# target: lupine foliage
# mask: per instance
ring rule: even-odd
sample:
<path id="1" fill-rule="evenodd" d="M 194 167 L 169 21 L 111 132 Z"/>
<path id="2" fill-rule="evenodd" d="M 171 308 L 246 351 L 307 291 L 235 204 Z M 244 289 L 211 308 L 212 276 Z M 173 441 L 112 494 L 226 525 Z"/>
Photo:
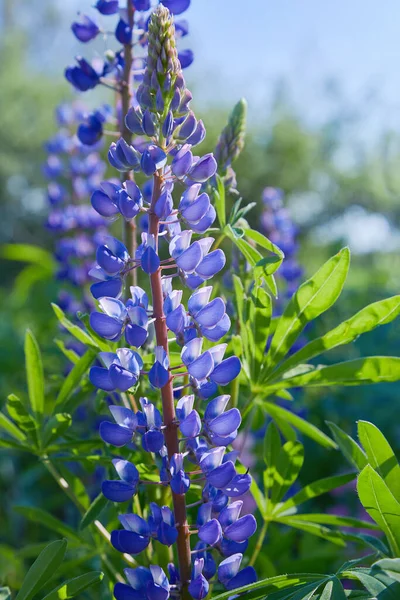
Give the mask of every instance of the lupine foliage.
<path id="1" fill-rule="evenodd" d="M 295 259 L 295 232 L 276 190 L 267 189 L 263 197 L 268 207 L 263 224 L 270 237 L 250 227 L 245 219 L 253 204 L 244 205 L 232 166 L 244 146 L 246 101 L 238 102 L 212 153 L 202 155 L 199 149 L 207 130 L 191 108 L 192 97 L 181 71 L 194 60 L 190 50 L 178 52 L 175 38 L 187 35 L 187 21 L 173 20 L 190 6 L 190 0 L 164 0 L 153 7 L 149 0 L 130 0 L 123 9 L 113 0 L 98 1 L 95 8 L 105 18 L 116 14 L 115 37 L 121 48 L 92 63 L 81 57 L 64 74 L 73 87 L 83 93 L 103 84 L 117 92 L 115 111 L 98 110 L 84 115 L 76 131 L 61 132 L 47 144 L 50 155 L 44 170 L 51 179 L 63 176 L 71 187 L 73 198 L 92 203 L 65 206 L 48 217 L 52 228 L 74 235 L 58 242 L 56 252 L 62 276 L 76 287 L 78 307 L 72 302 L 53 306 L 66 340 L 57 344 L 71 365 L 59 388 L 45 378 L 40 348 L 29 330 L 25 342 L 27 396 L 10 395 L 0 419 L 2 448 L 22 450 L 36 457 L 76 508 L 75 528 L 34 505 L 16 507 L 17 512 L 66 538 L 53 542 L 42 551 L 21 585 L 17 598 L 72 598 L 103 578 L 103 572 L 86 572 L 93 562 L 103 570 L 109 597 L 112 590 L 116 599 L 227 598 L 243 592 L 246 598 L 290 599 L 393 598 L 399 585 L 400 519 L 399 464 L 383 434 L 369 422 L 358 423 L 360 445 L 331 422 L 331 437 L 291 409 L 292 389 L 312 387 L 351 386 L 400 380 L 400 358 L 376 355 L 325 366 L 314 359 L 396 318 L 400 311 L 400 296 L 372 303 L 317 339 L 304 339 L 304 331 L 339 299 L 349 269 L 350 253 L 346 247 L 330 259 L 308 280 L 298 286 L 301 270 Z M 272 526 L 304 532 L 345 550 L 349 542 L 369 551 L 369 556 L 345 562 L 334 574 L 290 574 L 264 578 L 262 552 Z M 341 449 L 352 470 L 300 486 L 297 481 L 304 462 L 304 437 L 330 450 Z M 374 522 L 360 518 L 306 511 L 305 502 L 348 484 L 356 480 L 360 502 Z M 237 442 L 242 434 L 248 442 L 260 422 L 264 441 L 263 457 L 254 456 L 251 474 Z M 72 26 L 73 34 L 85 44 L 106 31 L 94 19 L 83 14 Z M 115 139 L 107 149 L 112 177 L 101 181 L 103 166 L 93 151 L 107 135 Z M 60 583 L 55 571 L 62 563 L 69 576 L 82 564 L 85 573 Z M 64 188 L 53 182 L 48 191 L 52 205 L 65 198 Z M 278 292 L 276 273 L 286 279 L 285 302 L 276 303 Z M 125 240 L 103 233 L 106 221 L 111 228 L 121 225 Z M 84 214 L 83 225 L 95 235 L 83 243 L 79 215 Z M 101 422 L 98 437 L 94 425 L 97 410 L 110 416 Z M 85 432 L 78 426 L 83 405 L 89 413 Z M 221 246 L 233 248 L 234 263 L 228 266 Z M 86 277 L 90 277 L 93 301 L 87 301 Z M 101 489 L 93 467 L 101 467 Z M 11 596 L 7 588 L 0 588 L 1 599 Z M 59 159 L 59 153 L 67 154 L 68 164 Z M 67 539 L 71 555 L 65 562 Z M 71 338 L 79 343 L 79 350 L 71 346 Z M 346 582 L 357 582 L 353 591 Z"/>

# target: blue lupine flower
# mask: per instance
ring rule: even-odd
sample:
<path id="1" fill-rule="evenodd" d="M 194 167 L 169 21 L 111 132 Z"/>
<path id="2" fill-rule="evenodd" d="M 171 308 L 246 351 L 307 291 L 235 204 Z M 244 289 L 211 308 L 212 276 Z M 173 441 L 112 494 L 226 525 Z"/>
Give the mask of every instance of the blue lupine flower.
<path id="1" fill-rule="evenodd" d="M 217 570 L 217 566 L 215 561 L 211 552 L 207 551 L 208 545 L 204 542 L 201 541 L 196 544 L 195 549 L 195 557 L 204 559 L 203 573 L 204 577 L 208 580 L 212 578 L 215 574 Z"/>
<path id="2" fill-rule="evenodd" d="M 170 546 L 175 543 L 178 535 L 178 532 L 175 526 L 175 522 L 173 513 L 169 507 L 165 506 L 160 507 L 154 503 L 150 503 L 151 516 L 149 517 L 148 521 L 151 531 L 151 535 L 161 543 L 164 545 Z"/>
<path id="3" fill-rule="evenodd" d="M 140 356 L 135 352 L 126 348 L 121 348 L 116 351 L 116 354 L 109 352 L 101 352 L 98 356 L 104 367 L 94 366 L 90 369 L 89 377 L 94 386 L 105 391 L 126 391 L 135 385 L 139 378 L 141 369 L 143 368 L 143 362 Z"/>
<path id="4" fill-rule="evenodd" d="M 115 421 L 115 424 L 105 420 L 101 422 L 99 432 L 101 437 L 105 442 L 113 445 L 119 447 L 123 446 L 131 442 L 138 425 L 138 420 L 136 414 L 128 408 L 112 405 L 108 407 Z"/>
<path id="5" fill-rule="evenodd" d="M 105 118 L 100 111 L 96 111 L 88 115 L 88 116 L 84 123 L 80 124 L 77 130 L 77 136 L 81 143 L 86 145 L 91 146 L 97 143 L 101 138 L 103 134 L 103 125 Z"/>
<path id="6" fill-rule="evenodd" d="M 108 160 L 113 167 L 122 172 L 131 170 L 138 171 L 140 167 L 140 155 L 134 147 L 130 145 L 121 137 L 116 143 L 112 142 L 108 152 Z"/>
<path id="7" fill-rule="evenodd" d="M 193 166 L 188 173 L 188 178 L 195 182 L 204 183 L 214 175 L 215 175 L 217 168 L 217 164 L 213 154 L 207 154 L 198 160 Z"/>
<path id="8" fill-rule="evenodd" d="M 97 262 L 100 268 L 108 275 L 117 275 L 124 269 L 130 257 L 127 248 L 118 240 L 112 237 L 108 237 L 105 244 L 99 246 L 96 255 Z"/>
<path id="9" fill-rule="evenodd" d="M 140 261 L 141 267 L 146 274 L 150 274 L 156 272 L 160 265 L 160 260 L 158 255 L 156 251 L 155 239 L 153 234 L 142 233 L 142 243 L 138 247 L 136 251 L 135 258 Z"/>
<path id="10" fill-rule="evenodd" d="M 140 429 L 139 430 L 142 434 L 142 447 L 147 452 L 159 452 L 164 444 L 164 437 L 161 431 L 162 423 L 162 416 L 158 409 L 150 402 L 145 398 L 140 398 L 140 402 L 142 407 L 142 413 L 138 413 L 138 421 Z"/>
<path id="11" fill-rule="evenodd" d="M 123 515 L 119 515 L 118 517 L 124 529 L 120 530 L 114 530 L 111 534 L 111 543 L 118 551 L 134 555 L 142 552 L 150 544 L 150 529 L 147 521 L 135 514 L 125 514 Z"/>
<path id="12" fill-rule="evenodd" d="M 192 597 L 198 600 L 201 600 L 206 597 L 209 591 L 209 584 L 207 580 L 203 575 L 204 563 L 204 558 L 196 558 L 194 562 L 192 577 L 188 590 Z"/>
<path id="13" fill-rule="evenodd" d="M 78 66 L 68 67 L 65 71 L 65 77 L 78 91 L 85 91 L 95 88 L 100 83 L 100 76 L 94 68 L 83 58 L 77 57 Z"/>
<path id="14" fill-rule="evenodd" d="M 157 346 L 155 349 L 155 361 L 149 372 L 149 380 L 152 386 L 156 388 L 161 388 L 165 386 L 168 382 L 170 377 L 169 370 L 169 359 L 167 354 L 162 346 Z"/>
<path id="15" fill-rule="evenodd" d="M 101 14 L 105 15 L 109 15 L 117 13 L 119 8 L 118 4 L 118 0 L 97 0 L 95 7 Z"/>
<path id="16" fill-rule="evenodd" d="M 170 472 L 171 476 L 170 483 L 171 488 L 174 493 L 180 495 L 185 494 L 188 490 L 190 486 L 190 481 L 189 476 L 185 472 L 183 466 L 184 457 L 182 453 L 175 453 L 170 460 Z"/>
<path id="17" fill-rule="evenodd" d="M 190 49 L 185 49 L 187 50 L 183 50 L 178 53 L 178 56 L 182 69 L 188 68 L 192 63 L 194 59 L 194 55 L 192 50 Z"/>
<path id="18" fill-rule="evenodd" d="M 218 567 L 218 579 L 225 586 L 227 590 L 232 590 L 255 582 L 257 578 L 253 567 L 247 567 L 243 570 L 239 571 L 243 555 L 239 553 L 231 556 L 223 560 Z"/>
<path id="19" fill-rule="evenodd" d="M 97 299 L 106 296 L 117 298 L 121 294 L 122 286 L 122 281 L 120 277 L 117 277 L 107 274 L 101 267 L 97 266 L 90 270 L 88 275 L 99 281 L 91 285 L 90 290 L 94 298 Z"/>
<path id="20" fill-rule="evenodd" d="M 113 464 L 121 480 L 106 480 L 102 482 L 102 494 L 109 500 L 116 502 L 123 502 L 131 499 L 136 494 L 139 481 L 139 473 L 134 464 L 122 459 L 113 459 Z"/>
<path id="21" fill-rule="evenodd" d="M 190 395 L 184 396 L 178 401 L 176 408 L 176 414 L 177 418 L 180 422 L 180 430 L 183 436 L 189 438 L 196 438 L 200 433 L 202 425 L 200 416 L 197 411 L 193 409 L 194 401 L 194 395 Z"/>
<path id="22" fill-rule="evenodd" d="M 96 22 L 86 15 L 80 15 L 80 22 L 76 22 L 72 23 L 71 28 L 76 38 L 81 42 L 86 43 L 96 38 L 100 30 Z"/>
<path id="23" fill-rule="evenodd" d="M 132 29 L 128 23 L 124 19 L 120 18 L 117 24 L 115 32 L 115 36 L 117 40 L 123 45 L 131 44 L 132 40 Z"/>
<path id="24" fill-rule="evenodd" d="M 167 160 L 167 156 L 163 150 L 154 144 L 150 144 L 144 151 L 142 155 L 140 165 L 142 170 L 145 175 L 149 176 L 153 175 L 156 171 L 161 168 L 166 164 Z"/>
<path id="25" fill-rule="evenodd" d="M 173 14 L 176 15 L 180 14 L 184 12 L 189 8 L 191 0 L 162 0 L 162 4 Z"/>
<path id="26" fill-rule="evenodd" d="M 232 442 L 236 437 L 238 428 L 241 422 L 241 416 L 238 408 L 233 408 L 225 412 L 225 408 L 230 399 L 229 395 L 215 397 L 207 406 L 204 416 L 205 429 L 212 443 L 219 446 L 226 446 Z"/>
<path id="27" fill-rule="evenodd" d="M 167 600 L 169 596 L 170 588 L 168 580 L 163 570 L 159 566 L 151 565 L 149 569 L 143 567 L 139 567 L 135 569 L 125 569 L 124 571 L 130 585 L 117 583 L 114 588 L 114 595 L 117 600 Z"/>
<path id="28" fill-rule="evenodd" d="M 151 5 L 150 0 L 132 0 L 135 10 L 140 11 L 148 11 L 151 7 Z"/>

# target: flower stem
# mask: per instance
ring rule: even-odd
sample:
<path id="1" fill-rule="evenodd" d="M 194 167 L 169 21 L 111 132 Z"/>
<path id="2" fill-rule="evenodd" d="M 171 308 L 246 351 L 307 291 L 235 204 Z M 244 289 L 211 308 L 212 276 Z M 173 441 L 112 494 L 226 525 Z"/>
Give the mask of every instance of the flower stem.
<path id="1" fill-rule="evenodd" d="M 182 600 L 186 600 L 190 598 L 188 591 L 188 585 L 191 575 L 191 562 L 190 535 L 187 520 L 185 494 L 179 495 L 172 492 L 174 514 L 178 532 L 177 546 L 179 569 L 182 588 Z M 171 374 L 168 381 L 161 391 L 163 414 L 163 420 L 165 427 L 163 431 L 169 459 L 174 454 L 179 452 L 179 444 L 173 392 L 173 378 Z M 150 277 L 152 294 L 153 312 L 155 320 L 156 344 L 164 348 L 165 352 L 169 355 L 168 340 L 168 333 L 165 316 L 163 310 L 163 299 L 161 273 L 160 267 L 156 272 L 152 273 Z M 154 184 L 152 200 L 149 215 L 149 233 L 154 235 L 157 251 L 158 245 L 159 220 L 155 212 L 154 208 L 162 189 L 162 176 L 159 172 L 154 175 Z"/>
<path id="2" fill-rule="evenodd" d="M 250 567 L 254 565 L 256 560 L 263 545 L 264 540 L 267 532 L 268 522 L 267 520 L 264 520 L 264 522 L 259 534 L 256 545 L 249 563 Z"/>

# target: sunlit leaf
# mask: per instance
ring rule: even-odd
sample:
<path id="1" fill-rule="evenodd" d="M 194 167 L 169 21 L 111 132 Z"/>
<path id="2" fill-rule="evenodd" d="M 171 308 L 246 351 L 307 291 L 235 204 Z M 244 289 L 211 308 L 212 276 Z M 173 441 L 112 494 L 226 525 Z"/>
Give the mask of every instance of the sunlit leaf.
<path id="1" fill-rule="evenodd" d="M 41 553 L 29 570 L 16 597 L 16 600 L 29 600 L 42 589 L 47 582 L 52 577 L 63 560 L 67 546 L 67 540 L 58 540 L 49 544 Z"/>
<path id="2" fill-rule="evenodd" d="M 368 462 L 368 460 L 364 452 L 353 438 L 347 434 L 334 423 L 327 421 L 327 423 L 340 450 L 348 461 L 360 472 L 365 467 Z"/>
<path id="3" fill-rule="evenodd" d="M 103 573 L 98 571 L 93 571 L 66 581 L 46 595 L 42 600 L 65 600 L 76 596 L 93 585 L 102 581 L 103 577 Z"/>
<path id="4" fill-rule="evenodd" d="M 25 344 L 24 348 L 25 352 L 26 372 L 30 404 L 35 415 L 42 417 L 44 410 L 44 378 L 43 367 L 40 350 L 36 340 L 33 334 L 30 330 L 27 330 L 25 338 Z"/>

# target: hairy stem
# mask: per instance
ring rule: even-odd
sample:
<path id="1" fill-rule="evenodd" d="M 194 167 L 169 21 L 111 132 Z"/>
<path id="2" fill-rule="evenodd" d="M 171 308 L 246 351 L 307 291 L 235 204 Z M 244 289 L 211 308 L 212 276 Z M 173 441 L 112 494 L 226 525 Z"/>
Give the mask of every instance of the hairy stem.
<path id="1" fill-rule="evenodd" d="M 123 80 L 121 86 L 121 96 L 122 112 L 120 126 L 120 133 L 124 140 L 131 145 L 132 138 L 132 134 L 125 124 L 125 117 L 131 105 L 132 95 L 132 76 L 133 48 L 131 44 L 126 44 L 124 47 L 124 63 Z M 134 258 L 137 246 L 137 236 L 135 218 L 130 221 L 124 221 L 123 230 L 125 244 L 128 250 L 130 255 Z M 137 284 L 137 272 L 135 268 L 127 273 L 127 282 L 125 294 L 128 299 L 130 295 L 129 286 Z M 132 0 L 127 0 L 127 11 L 129 27 L 133 27 L 135 10 L 133 5 Z M 127 172 L 122 175 L 122 182 L 133 178 L 132 172 Z"/>
<path id="2" fill-rule="evenodd" d="M 190 535 L 187 520 L 185 495 L 179 495 L 172 492 L 173 503 L 175 520 L 178 532 L 177 545 L 178 558 L 183 600 L 190 598 L 188 591 L 188 585 L 191 575 Z M 169 457 L 179 452 L 179 445 L 173 393 L 173 378 L 171 374 L 169 380 L 161 390 L 165 441 Z M 165 316 L 163 310 L 163 300 L 161 270 L 160 268 L 154 273 L 150 275 L 157 347 L 161 345 L 169 356 L 168 341 L 168 334 Z M 155 205 L 161 193 L 162 185 L 162 173 L 157 173 L 154 177 L 154 184 L 152 200 L 149 215 L 149 233 L 154 235 L 156 242 L 156 249 L 158 249 L 159 220 L 154 210 Z"/>

